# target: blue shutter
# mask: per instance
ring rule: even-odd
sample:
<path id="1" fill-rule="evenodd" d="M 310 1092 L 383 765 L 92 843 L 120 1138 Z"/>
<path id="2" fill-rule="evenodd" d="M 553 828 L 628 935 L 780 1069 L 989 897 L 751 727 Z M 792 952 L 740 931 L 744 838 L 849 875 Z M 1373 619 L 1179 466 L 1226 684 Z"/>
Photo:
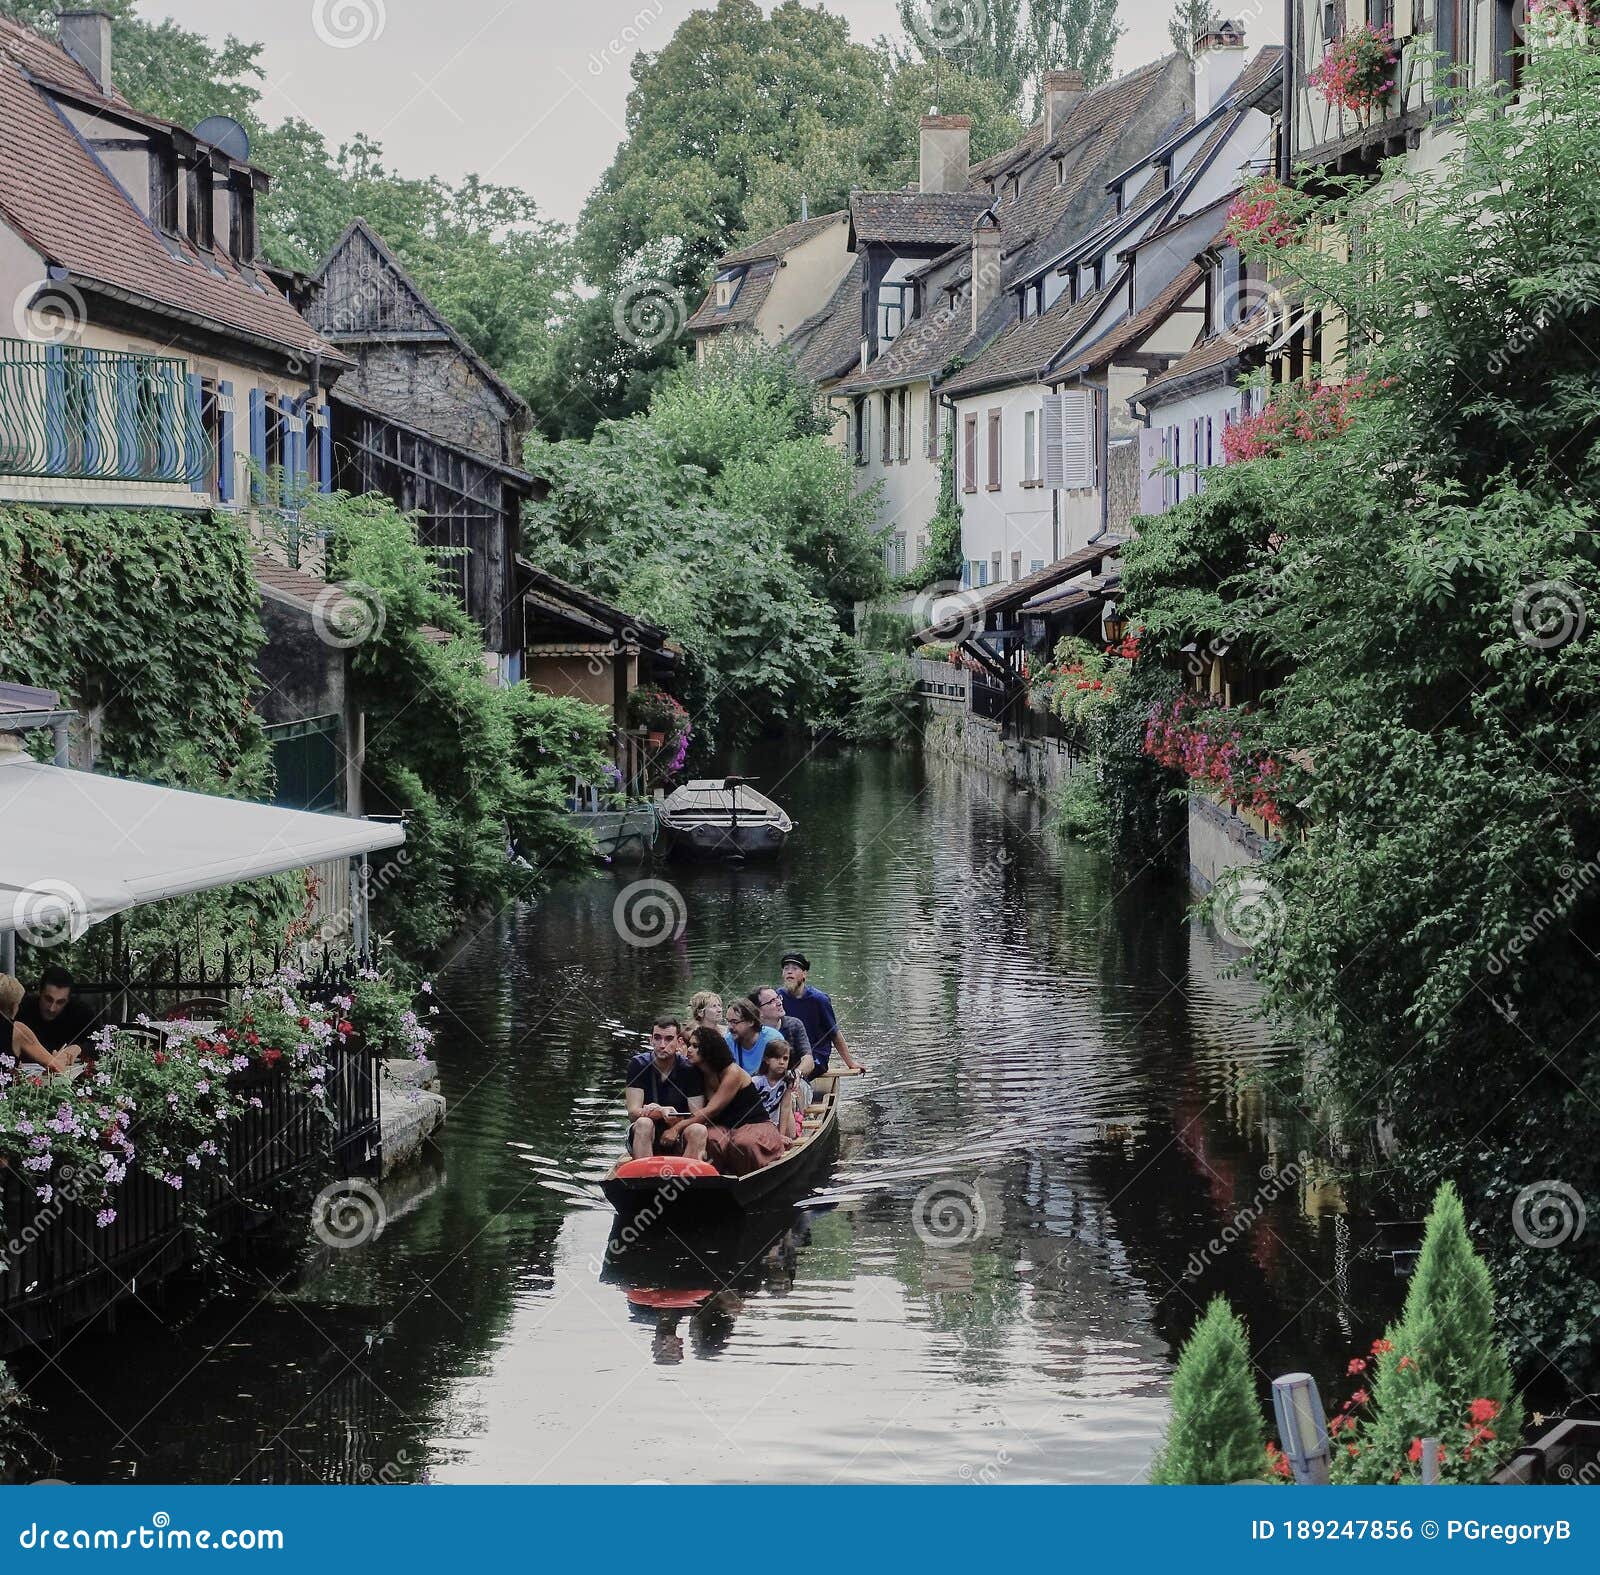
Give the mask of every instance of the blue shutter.
<path id="1" fill-rule="evenodd" d="M 281 457 L 283 505 L 287 507 L 295 507 L 299 489 L 301 437 L 295 432 L 293 424 L 296 408 L 294 401 L 286 396 L 280 396 L 277 403 L 281 426 L 282 438 L 280 447 Z"/>
<path id="2" fill-rule="evenodd" d="M 157 387 L 158 475 L 163 480 L 179 480 L 183 473 L 180 455 L 180 437 L 184 423 L 184 390 L 176 370 L 164 366 L 159 373 Z"/>
<path id="3" fill-rule="evenodd" d="M 197 494 L 207 494 L 210 489 L 205 463 L 206 451 L 206 435 L 203 414 L 203 393 L 202 380 L 199 374 L 191 373 L 186 375 L 186 408 L 185 453 L 186 467 L 191 491 Z"/>
<path id="4" fill-rule="evenodd" d="M 44 414 L 46 470 L 49 475 L 62 475 L 66 472 L 68 451 L 66 425 L 67 420 L 65 347 L 60 344 L 48 344 L 45 349 L 45 403 Z"/>
<path id="5" fill-rule="evenodd" d="M 235 416 L 232 407 L 233 385 L 227 381 L 220 381 L 218 385 L 219 411 L 219 449 L 217 470 L 219 503 L 230 504 L 234 501 L 234 426 Z"/>
<path id="6" fill-rule="evenodd" d="M 332 460 L 331 405 L 325 404 L 321 407 L 318 425 L 318 460 L 319 490 L 324 494 L 333 492 Z"/>
<path id="7" fill-rule="evenodd" d="M 118 357 L 116 371 L 116 427 L 119 476 L 130 478 L 138 477 L 141 468 L 138 441 L 137 412 L 139 393 L 139 370 L 132 357 Z"/>
<path id="8" fill-rule="evenodd" d="M 83 438 L 84 472 L 89 475 L 101 475 L 105 457 L 100 423 L 99 390 L 98 384 L 100 353 L 94 350 L 84 350 L 81 354 L 81 373 L 83 408 Z"/>
<path id="9" fill-rule="evenodd" d="M 263 501 L 264 486 L 262 473 L 265 467 L 266 451 L 266 413 L 264 396 L 261 388 L 251 388 L 249 396 L 249 452 L 254 468 L 250 485 L 251 500 L 258 503 Z"/>

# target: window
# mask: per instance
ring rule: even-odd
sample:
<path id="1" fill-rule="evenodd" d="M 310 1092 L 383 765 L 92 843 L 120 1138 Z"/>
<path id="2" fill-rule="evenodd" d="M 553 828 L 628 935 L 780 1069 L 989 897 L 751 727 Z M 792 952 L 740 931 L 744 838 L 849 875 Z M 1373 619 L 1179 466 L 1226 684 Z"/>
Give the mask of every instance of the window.
<path id="1" fill-rule="evenodd" d="M 854 456 L 856 465 L 865 465 L 870 452 L 869 419 L 870 404 L 866 399 L 859 397 L 854 400 L 853 410 L 854 440 Z"/>
<path id="2" fill-rule="evenodd" d="M 893 455 L 894 425 L 893 416 L 893 391 L 886 391 L 881 396 L 882 405 L 881 416 L 880 452 L 881 462 L 886 466 L 891 462 Z"/>
<path id="3" fill-rule="evenodd" d="M 189 172 L 187 226 L 190 237 L 201 251 L 206 252 L 212 250 L 214 209 L 211 166 L 208 157 L 201 153 Z"/>
<path id="4" fill-rule="evenodd" d="M 1519 88 L 1523 75 L 1523 53 L 1527 46 L 1525 23 L 1525 9 L 1522 0 L 1495 0 L 1493 26 L 1495 77 L 1514 89 Z"/>
<path id="5" fill-rule="evenodd" d="M 1036 484 L 1040 476 L 1038 465 L 1038 412 L 1033 410 L 1024 411 L 1024 424 L 1023 485 L 1028 486 Z"/>
<path id="6" fill-rule="evenodd" d="M 1339 0 L 1324 0 L 1322 11 L 1323 34 L 1325 42 L 1331 42 L 1342 33 L 1342 8 Z M 1449 0 L 1441 0 L 1441 3 L 1449 4 Z"/>
<path id="7" fill-rule="evenodd" d="M 977 414 L 967 414 L 963 421 L 963 490 L 970 493 L 977 491 Z"/>
<path id="8" fill-rule="evenodd" d="M 180 222 L 180 180 L 177 158 L 170 139 L 164 142 L 158 139 L 150 144 L 149 194 L 151 222 L 164 232 L 177 234 Z"/>
<path id="9" fill-rule="evenodd" d="M 881 346 L 891 342 L 903 329 L 914 300 L 914 287 L 908 283 L 884 283 L 879 287 L 878 338 Z"/>
<path id="10" fill-rule="evenodd" d="M 1000 410 L 992 410 L 988 412 L 987 425 L 988 442 L 987 453 L 987 486 L 989 490 L 998 490 L 1001 485 L 1001 464 L 1002 414 Z"/>
<path id="11" fill-rule="evenodd" d="M 740 269 L 729 269 L 718 274 L 716 279 L 715 302 L 717 310 L 727 310 L 737 298 L 744 276 L 744 271 Z"/>
<path id="12" fill-rule="evenodd" d="M 926 455 L 932 461 L 938 461 L 940 440 L 939 429 L 939 401 L 930 386 L 926 395 L 925 413 Z"/>
<path id="13" fill-rule="evenodd" d="M 339 751 L 339 717 L 330 715 L 299 722 L 269 726 L 262 729 L 272 753 L 276 786 L 273 802 L 282 807 L 313 811 L 339 811 L 345 807 L 344 770 Z"/>
<path id="14" fill-rule="evenodd" d="M 1021 551 L 1011 553 L 1011 579 L 1013 583 L 1019 580 L 1022 576 L 1021 566 L 1022 560 Z"/>
<path id="15" fill-rule="evenodd" d="M 1002 552 L 996 551 L 991 555 L 990 566 L 990 578 L 992 583 L 1000 583 L 1002 576 Z"/>
<path id="16" fill-rule="evenodd" d="M 898 393 L 898 459 L 903 463 L 909 459 L 909 427 L 910 391 L 908 387 L 902 387 Z M 903 537 L 902 539 L 902 557 L 903 555 Z"/>
<path id="17" fill-rule="evenodd" d="M 1046 567 L 1044 559 L 1032 559 L 1030 562 L 1029 574 L 1039 573 Z"/>

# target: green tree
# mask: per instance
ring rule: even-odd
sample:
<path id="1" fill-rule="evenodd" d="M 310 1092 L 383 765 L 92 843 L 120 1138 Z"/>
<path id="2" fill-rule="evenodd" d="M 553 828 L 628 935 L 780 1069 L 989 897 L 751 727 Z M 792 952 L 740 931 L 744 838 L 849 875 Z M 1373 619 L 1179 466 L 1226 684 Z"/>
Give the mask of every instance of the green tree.
<path id="1" fill-rule="evenodd" d="M 1165 1440 L 1151 1468 L 1150 1482 L 1160 1485 L 1224 1485 L 1261 1476 L 1265 1462 L 1263 1420 L 1255 1391 L 1246 1328 L 1223 1297 L 1214 1298 L 1181 1350 L 1172 1383 L 1172 1414 Z"/>
<path id="2" fill-rule="evenodd" d="M 1443 1448 L 1440 1477 L 1448 1481 L 1485 1482 L 1520 1443 L 1522 1408 L 1513 1388 L 1510 1366 L 1495 1327 L 1493 1286 L 1489 1269 L 1469 1241 L 1462 1203 L 1453 1185 L 1445 1183 L 1436 1194 L 1401 1320 L 1389 1329 L 1371 1359 L 1370 1412 L 1355 1428 L 1335 1434 L 1334 1466 L 1339 1480 L 1372 1485 L 1420 1482 L 1421 1439 L 1438 1438 Z"/>
<path id="3" fill-rule="evenodd" d="M 1116 44 L 1122 28 L 1116 17 L 1116 0 L 899 0 L 899 17 L 914 55 L 930 63 L 936 61 L 965 75 L 994 83 L 1013 113 L 1031 117 L 1039 113 L 1044 72 L 1058 68 L 1080 69 L 1088 86 L 1095 87 L 1109 78 Z"/>
<path id="4" fill-rule="evenodd" d="M 1459 155 L 1416 178 L 1393 168 L 1376 187 L 1266 196 L 1282 209 L 1273 240 L 1245 241 L 1302 301 L 1346 318 L 1356 383 L 1242 430 L 1268 436 L 1261 457 L 1213 470 L 1202 497 L 1143 523 L 1124 560 L 1129 605 L 1154 654 L 1179 665 L 1184 643 L 1217 635 L 1275 682 L 1254 713 L 1234 713 L 1246 744 L 1282 761 L 1289 836 L 1261 871 L 1268 925 L 1251 958 L 1269 1008 L 1318 1046 L 1317 1085 L 1356 1116 L 1385 1118 L 1405 1149 L 1390 1171 L 1427 1190 L 1448 1176 L 1460 1185 L 1523 1350 L 1586 1383 L 1599 1371 L 1590 1314 L 1600 1295 L 1600 1255 L 1592 1232 L 1548 1252 L 1527 1221 L 1524 1189 L 1553 1177 L 1580 1198 L 1600 1195 L 1592 1113 L 1600 1102 L 1600 1051 L 1592 1031 L 1592 960 L 1600 945 L 1600 724 L 1600 649 L 1591 612 L 1600 605 L 1600 380 L 1594 375 L 1600 292 L 1591 239 L 1600 232 L 1600 196 L 1586 173 L 1600 160 L 1600 56 L 1555 46 L 1530 53 L 1517 107 L 1486 93 L 1461 106 Z"/>
<path id="5" fill-rule="evenodd" d="M 1209 0 L 1176 0 L 1168 25 L 1169 36 L 1174 49 L 1193 61 L 1195 41 L 1219 23 L 1220 16 Z"/>

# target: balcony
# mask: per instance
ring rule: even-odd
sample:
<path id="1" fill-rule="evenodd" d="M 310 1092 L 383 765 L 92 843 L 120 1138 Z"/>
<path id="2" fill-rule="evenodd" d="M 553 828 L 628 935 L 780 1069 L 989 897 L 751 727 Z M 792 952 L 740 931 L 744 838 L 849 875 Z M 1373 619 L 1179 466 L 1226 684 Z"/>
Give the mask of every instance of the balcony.
<path id="1" fill-rule="evenodd" d="M 210 432 L 216 401 L 179 358 L 85 348 L 71 344 L 0 338 L 0 477 L 82 481 L 167 484 L 209 494 L 216 472 L 216 448 Z"/>

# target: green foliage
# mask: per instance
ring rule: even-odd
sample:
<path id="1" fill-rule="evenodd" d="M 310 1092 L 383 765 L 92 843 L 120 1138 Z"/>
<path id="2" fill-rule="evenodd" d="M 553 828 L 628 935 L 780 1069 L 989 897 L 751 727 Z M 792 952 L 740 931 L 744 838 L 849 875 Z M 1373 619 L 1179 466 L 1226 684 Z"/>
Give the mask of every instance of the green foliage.
<path id="1" fill-rule="evenodd" d="M 904 654 L 864 648 L 857 653 L 858 670 L 854 700 L 843 717 L 843 729 L 847 737 L 858 743 L 911 747 L 920 743 L 925 719 L 925 708 L 918 692 L 918 680 L 912 661 Z"/>
<path id="2" fill-rule="evenodd" d="M 470 909 L 535 894 L 553 872 L 577 866 L 592 847 L 564 818 L 570 780 L 599 781 L 608 756 L 607 714 L 573 699 L 552 697 L 523 684 L 497 689 L 485 677 L 482 640 L 440 577 L 439 555 L 418 545 L 414 523 L 381 497 L 336 494 L 309 499 L 302 518 L 308 530 L 327 532 L 332 573 L 383 610 L 372 637 L 355 649 L 352 665 L 360 704 L 367 714 L 366 771 L 372 810 L 407 814 L 407 844 L 376 876 L 375 920 L 409 953 L 439 946 Z M 445 644 L 429 637 L 428 626 L 450 635 Z M 521 861 L 507 859 L 508 843 Z"/>
<path id="3" fill-rule="evenodd" d="M 953 421 L 946 421 L 940 449 L 940 485 L 934 513 L 929 522 L 928 544 L 922 562 L 891 585 L 890 590 L 908 592 L 944 582 L 958 582 L 962 575 L 961 526 L 962 514 L 955 470 Z"/>
<path id="4" fill-rule="evenodd" d="M 1189 59 L 1194 59 L 1194 42 L 1220 23 L 1221 15 L 1209 0 L 1176 0 L 1168 24 L 1168 32 L 1173 48 Z"/>
<path id="5" fill-rule="evenodd" d="M 547 498 L 528 509 L 525 526 L 541 558 L 619 604 L 665 627 L 685 649 L 683 691 L 698 737 L 724 745 L 754 736 L 771 719 L 819 714 L 833 682 L 841 616 L 855 597 L 881 587 L 881 568 L 870 532 L 872 500 L 853 497 L 847 460 L 823 437 L 813 393 L 796 380 L 782 357 L 754 345 L 719 353 L 708 369 L 687 369 L 668 378 L 645 415 L 604 424 L 590 441 L 531 444 L 528 466 L 550 484 Z"/>
<path id="6" fill-rule="evenodd" d="M 1513 1389 L 1509 1362 L 1495 1329 L 1493 1285 L 1488 1267 L 1469 1242 L 1462 1203 L 1453 1185 L 1446 1183 L 1437 1191 L 1401 1319 L 1375 1348 L 1371 1361 L 1370 1410 L 1359 1424 L 1335 1434 L 1335 1480 L 1372 1485 L 1420 1482 L 1420 1440 L 1432 1436 L 1442 1443 L 1441 1481 L 1486 1483 L 1506 1457 L 1521 1444 L 1522 1407 Z"/>
<path id="7" fill-rule="evenodd" d="M 873 605 L 865 608 L 857 625 L 856 634 L 861 644 L 870 651 L 907 655 L 912 653 L 912 637 L 917 631 L 917 621 L 909 615 L 891 607 Z"/>
<path id="8" fill-rule="evenodd" d="M 946 0 L 899 0 L 899 17 L 910 42 L 925 60 L 940 59 L 971 77 L 994 83 L 1015 113 L 1032 116 L 1040 111 L 1043 74 L 1052 68 L 1071 67 L 1081 70 L 1090 88 L 1104 82 L 1110 75 L 1115 44 L 1123 29 L 1116 17 L 1116 0 L 972 0 L 971 4 L 952 8 Z"/>
<path id="9" fill-rule="evenodd" d="M 1401 1194 L 1456 1178 L 1515 1324 L 1549 1361 L 1583 1385 L 1600 1372 L 1589 1312 L 1600 1297 L 1600 1258 L 1592 1232 L 1553 1252 L 1532 1251 L 1511 1227 L 1521 1187 L 1552 1176 L 1589 1198 L 1600 1193 L 1600 1155 L 1589 1136 L 1600 1087 L 1600 1054 L 1592 1030 L 1592 959 L 1600 944 L 1600 736 L 1590 724 L 1600 673 L 1593 609 L 1600 607 L 1600 396 L 1591 347 L 1600 331 L 1600 288 L 1591 241 L 1600 230 L 1600 195 L 1587 173 L 1600 161 L 1600 56 L 1552 47 L 1528 57 L 1519 109 L 1482 96 L 1465 105 L 1459 157 L 1414 180 L 1393 168 L 1374 192 L 1298 199 L 1308 238 L 1327 225 L 1358 247 L 1309 243 L 1270 250 L 1289 288 L 1349 315 L 1353 361 L 1367 388 L 1347 427 L 1265 458 L 1212 471 L 1205 493 L 1144 526 L 1124 555 L 1128 602 L 1152 654 L 1175 664 L 1185 640 L 1219 633 L 1280 679 L 1254 713 L 1237 714 L 1245 745 L 1286 763 L 1281 803 L 1292 824 L 1281 855 L 1261 870 L 1277 922 L 1251 954 L 1269 1008 L 1313 1044 L 1317 1085 L 1358 1117 L 1385 1118 L 1403 1143 Z"/>
<path id="10" fill-rule="evenodd" d="M 1160 1485 L 1223 1485 L 1260 1477 L 1265 1463 L 1263 1421 L 1254 1386 L 1247 1333 L 1242 1322 L 1221 1296 L 1215 1297 L 1181 1350 L 1172 1383 L 1172 1416 L 1164 1443 L 1151 1469 L 1150 1482 Z"/>
<path id="11" fill-rule="evenodd" d="M 1073 771 L 1053 795 L 1050 802 L 1050 826 L 1055 835 L 1082 843 L 1109 852 L 1111 837 L 1110 820 L 1097 762 L 1091 762 L 1087 767 Z"/>

